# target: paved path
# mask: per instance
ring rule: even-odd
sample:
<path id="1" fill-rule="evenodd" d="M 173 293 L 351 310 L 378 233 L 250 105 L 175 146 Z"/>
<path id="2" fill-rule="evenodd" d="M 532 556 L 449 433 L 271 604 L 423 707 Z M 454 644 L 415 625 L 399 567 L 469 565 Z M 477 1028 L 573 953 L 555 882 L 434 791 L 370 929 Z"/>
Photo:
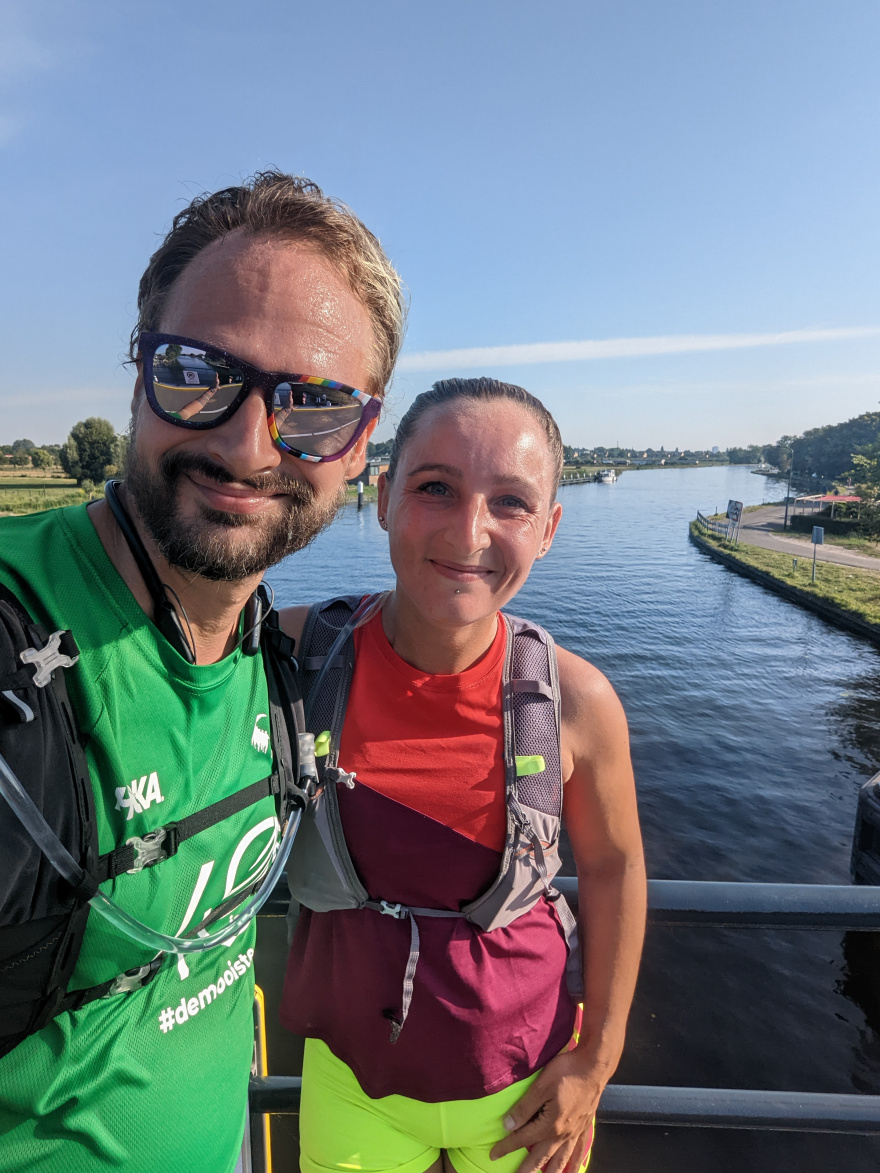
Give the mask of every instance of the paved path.
<path id="1" fill-rule="evenodd" d="M 744 513 L 740 527 L 739 542 L 790 554 L 794 557 L 812 558 L 812 544 L 808 535 L 794 535 L 789 531 L 783 533 L 784 506 L 768 506 Z M 818 546 L 817 560 L 833 563 L 869 569 L 880 572 L 880 557 L 859 553 L 837 546 L 829 544 Z"/>

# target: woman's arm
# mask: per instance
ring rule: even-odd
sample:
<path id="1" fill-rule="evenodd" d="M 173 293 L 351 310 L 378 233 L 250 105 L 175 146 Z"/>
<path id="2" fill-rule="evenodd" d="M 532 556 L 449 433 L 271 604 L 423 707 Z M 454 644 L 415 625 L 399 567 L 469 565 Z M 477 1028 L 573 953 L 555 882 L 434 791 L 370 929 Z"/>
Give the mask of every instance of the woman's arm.
<path id="1" fill-rule="evenodd" d="M 524 1146 L 532 1150 L 519 1168 L 524 1173 L 543 1168 L 548 1173 L 560 1173 L 573 1155 L 572 1170 L 578 1168 L 601 1093 L 619 1062 L 639 964 L 645 922 L 646 882 L 625 714 L 610 684 L 599 671 L 569 652 L 559 649 L 563 733 L 564 817 L 578 872 L 579 926 L 584 959 L 584 1015 L 578 1047 L 553 1059 L 504 1121 L 513 1131 L 492 1150 L 494 1159 Z"/>

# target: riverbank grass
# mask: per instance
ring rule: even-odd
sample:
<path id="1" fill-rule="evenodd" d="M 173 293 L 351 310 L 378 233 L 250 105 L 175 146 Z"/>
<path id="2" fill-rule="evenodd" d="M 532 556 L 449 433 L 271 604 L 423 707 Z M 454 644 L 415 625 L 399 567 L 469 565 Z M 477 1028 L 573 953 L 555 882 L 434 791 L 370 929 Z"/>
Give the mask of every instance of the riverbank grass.
<path id="1" fill-rule="evenodd" d="M 70 480 L 69 485 L 47 484 L 24 487 L 19 479 L 14 482 L 10 477 L 8 481 L 0 480 L 0 515 L 22 515 L 77 504 L 103 496 L 103 486 L 96 486 L 90 495 Z M 376 486 L 364 486 L 364 501 L 375 504 L 378 494 Z M 346 502 L 357 501 L 357 487 L 349 484 L 346 488 Z"/>
<path id="2" fill-rule="evenodd" d="M 703 541 L 744 564 L 752 566 L 787 584 L 852 613 L 872 624 L 880 624 L 880 573 L 870 570 L 817 561 L 816 583 L 812 585 L 812 545 L 807 546 L 804 555 L 798 555 L 796 560 L 792 555 L 743 544 L 735 545 L 703 530 L 696 522 L 691 522 L 691 531 Z"/>
<path id="3" fill-rule="evenodd" d="M 80 503 L 90 499 L 87 493 L 72 482 L 75 487 L 51 486 L 36 488 L 23 488 L 19 485 L 14 487 L 0 485 L 0 515 L 28 514 Z M 103 495 L 103 486 L 92 491 L 91 499 Z"/>
<path id="4" fill-rule="evenodd" d="M 374 485 L 364 485 L 364 502 L 375 503 L 378 499 L 378 487 Z M 358 500 L 357 485 L 346 484 L 345 499 L 347 503 Z"/>

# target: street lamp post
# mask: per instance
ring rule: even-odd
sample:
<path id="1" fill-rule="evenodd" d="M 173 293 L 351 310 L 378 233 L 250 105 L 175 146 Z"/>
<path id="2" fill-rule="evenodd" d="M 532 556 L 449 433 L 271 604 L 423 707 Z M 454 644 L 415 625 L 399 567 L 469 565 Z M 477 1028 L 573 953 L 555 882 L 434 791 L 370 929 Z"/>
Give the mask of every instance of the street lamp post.
<path id="1" fill-rule="evenodd" d="M 789 503 L 791 496 L 793 465 L 793 445 L 787 446 L 790 453 L 790 466 L 787 493 L 785 507 L 784 525 L 783 526 L 784 530 L 787 530 Z"/>

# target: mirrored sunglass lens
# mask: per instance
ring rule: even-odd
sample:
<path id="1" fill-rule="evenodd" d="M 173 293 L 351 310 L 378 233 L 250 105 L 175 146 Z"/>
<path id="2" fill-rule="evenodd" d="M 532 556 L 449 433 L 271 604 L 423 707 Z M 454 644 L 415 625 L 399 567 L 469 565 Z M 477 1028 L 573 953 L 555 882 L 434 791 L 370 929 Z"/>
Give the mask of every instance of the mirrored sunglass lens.
<path id="1" fill-rule="evenodd" d="M 226 411 L 240 393 L 243 383 L 243 373 L 224 357 L 209 350 L 195 348 L 176 343 L 167 343 L 157 347 L 153 360 L 153 392 L 162 410 L 173 417 L 192 422 L 210 422 Z"/>
<path id="2" fill-rule="evenodd" d="M 335 455 L 344 449 L 351 439 L 361 418 L 364 406 L 349 393 L 315 384 L 283 382 L 275 387 L 273 401 L 275 425 L 282 440 L 292 448 L 310 455 L 323 456 Z"/>

